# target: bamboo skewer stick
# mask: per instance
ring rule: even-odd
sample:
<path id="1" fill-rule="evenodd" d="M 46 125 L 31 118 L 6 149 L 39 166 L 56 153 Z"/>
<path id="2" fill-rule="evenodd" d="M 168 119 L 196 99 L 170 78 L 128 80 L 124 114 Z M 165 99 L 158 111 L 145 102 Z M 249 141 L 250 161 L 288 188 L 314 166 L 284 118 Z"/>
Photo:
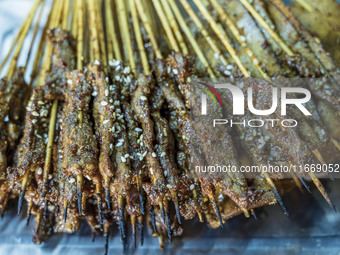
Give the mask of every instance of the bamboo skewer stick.
<path id="1" fill-rule="evenodd" d="M 45 0 L 42 0 L 42 3 L 41 8 L 39 12 L 38 16 L 34 29 L 32 38 L 30 47 L 28 53 L 24 69 L 25 70 L 27 69 L 28 63 L 30 59 L 30 57 L 32 50 L 36 37 L 39 27 L 41 18 L 45 4 Z"/>
<path id="2" fill-rule="evenodd" d="M 309 171 L 308 173 L 311 178 L 313 182 L 320 192 L 329 205 L 334 211 L 335 209 L 335 208 L 323 186 L 319 179 L 318 179 L 313 171 Z"/>
<path id="3" fill-rule="evenodd" d="M 36 0 L 29 14 L 28 18 L 25 23 L 26 24 L 22 32 L 20 39 L 18 40 L 18 44 L 16 49 L 14 53 L 8 69 L 7 75 L 9 79 L 11 79 L 13 75 L 16 68 L 17 63 L 23 44 L 29 30 L 29 28 L 30 28 L 34 18 L 34 16 L 41 2 L 41 0 Z"/>
<path id="4" fill-rule="evenodd" d="M 133 0 L 129 0 L 132 18 L 133 19 L 133 23 L 134 31 L 138 47 L 141 59 L 144 72 L 145 75 L 150 75 L 150 69 L 147 56 L 145 49 L 143 40 L 141 32 L 140 25 L 138 17 L 137 9 L 136 8 L 135 1 Z"/>
<path id="5" fill-rule="evenodd" d="M 313 12 L 313 8 L 307 1 L 303 0 L 292 0 L 294 1 L 301 5 L 301 6 L 309 12 Z"/>
<path id="6" fill-rule="evenodd" d="M 333 138 L 331 138 L 331 141 L 338 150 L 340 151 L 340 145 L 338 141 Z"/>
<path id="7" fill-rule="evenodd" d="M 18 213 L 20 213 L 22 206 L 28 180 L 30 178 L 29 171 L 25 174 L 25 175 L 23 179 L 21 188 L 20 192 L 20 196 L 18 204 Z M 47 185 L 46 183 L 47 179 L 47 175 L 49 170 L 45 163 L 44 169 L 44 176 L 45 180 L 43 180 L 43 184 L 42 197 L 44 197 L 44 193 Z M 59 10 L 61 14 L 62 7 L 61 9 L 62 0 L 58 6 L 59 7 L 55 15 L 53 15 L 52 22 L 53 20 L 52 24 L 56 23 L 55 20 L 58 20 Z M 45 57 L 44 62 L 47 62 L 49 59 L 49 63 L 50 65 L 52 54 L 52 49 L 50 55 L 46 54 Z M 39 78 L 44 80 L 45 78 L 45 72 L 41 73 Z M 52 146 L 50 147 L 49 148 L 47 144 L 47 150 L 46 155 L 50 155 L 51 157 L 51 151 L 49 154 L 48 150 L 52 148 Z M 46 71 L 48 67 L 49 69 L 49 64 L 47 67 L 47 65 L 42 68 L 47 68 L 45 69 Z M 38 86 L 43 86 L 39 82 Z M 50 46 L 51 44 L 52 43 L 47 44 Z M 45 171 L 48 171 L 46 175 Z M 54 127 L 53 125 L 53 129 L 54 131 Z M 47 58 L 49 57 L 50 59 Z"/>
<path id="8" fill-rule="evenodd" d="M 92 38 L 91 29 L 89 29 L 90 31 L 89 33 L 85 33 L 87 34 L 88 44 L 88 58 L 87 62 L 89 62 L 89 63 L 94 61 L 94 54 L 92 48 L 93 48 L 92 44 L 93 44 Z M 90 27 L 91 25 L 91 21 L 90 16 L 91 18 L 89 7 L 88 1 L 85 2 L 86 14 L 86 19 L 88 22 L 87 26 Z"/>
<path id="9" fill-rule="evenodd" d="M 180 50 L 178 44 L 170 26 L 168 20 L 160 3 L 159 0 L 152 0 L 154 6 L 164 28 L 168 38 L 171 46 L 176 52 L 180 52 Z"/>
<path id="10" fill-rule="evenodd" d="M 96 25 L 96 24 L 98 21 L 96 15 L 95 1 L 93 0 L 89 0 L 88 10 L 89 10 L 90 25 L 91 43 L 91 47 L 93 54 L 93 58 L 95 59 L 91 59 L 91 61 L 100 59 L 100 48 L 98 32 Z"/>
<path id="11" fill-rule="evenodd" d="M 49 15 L 48 16 L 47 21 L 43 29 L 39 44 L 37 52 L 34 60 L 33 67 L 31 75 L 31 80 L 30 85 L 31 87 L 36 77 L 38 69 L 40 64 L 43 60 L 42 57 L 43 55 L 46 42 L 45 37 L 46 39 L 47 30 L 51 23 L 52 17 L 54 16 L 52 11 L 50 11 Z M 58 5 L 56 1 L 53 1 L 51 8 L 51 9 L 52 10 L 58 6 L 56 5 Z"/>
<path id="12" fill-rule="evenodd" d="M 52 150 L 54 138 L 55 127 L 56 123 L 56 119 L 58 108 L 58 100 L 56 99 L 53 103 L 51 110 L 49 123 L 48 140 L 46 147 L 45 164 L 44 163 L 43 175 L 43 179 L 42 198 L 45 198 L 47 186 L 49 172 L 51 167 L 52 155 Z M 48 54 L 44 57 L 48 57 L 49 58 L 45 61 L 48 62 L 48 67 L 47 65 L 44 73 L 42 73 L 42 82 L 38 84 L 38 85 L 42 86 L 43 82 L 44 82 L 52 60 L 52 45 L 53 44 L 49 43 L 47 45 L 51 47 L 50 56 Z M 63 4 L 59 8 L 56 18 L 52 23 L 53 26 L 58 26 L 60 20 L 61 14 L 66 15 L 65 19 L 66 18 L 68 14 L 68 12 L 62 12 L 62 10 Z M 60 3 L 65 4 L 64 8 L 68 8 L 70 0 L 63 0 L 66 2 L 60 1 L 62 2 Z M 63 29 L 67 28 L 67 23 L 63 23 Z"/>
<path id="13" fill-rule="evenodd" d="M 205 67 L 211 78 L 216 78 L 216 77 L 209 64 L 200 47 L 192 34 L 183 17 L 174 0 L 167 0 L 171 7 L 171 8 L 175 15 L 183 31 L 187 37 L 189 41 L 203 65 Z"/>
<path id="14" fill-rule="evenodd" d="M 176 20 L 167 1 L 168 0 L 161 0 L 163 7 L 170 23 L 170 25 L 173 30 L 179 44 L 182 50 L 183 55 L 186 56 L 189 54 L 189 51 L 187 47 L 181 32 L 179 28 Z"/>
<path id="15" fill-rule="evenodd" d="M 74 4 L 76 5 L 77 13 L 77 30 L 78 28 L 77 35 L 77 68 L 78 70 L 82 70 L 83 68 L 83 57 L 84 51 L 83 47 L 84 35 L 84 13 L 83 0 L 77 0 Z"/>
<path id="16" fill-rule="evenodd" d="M 16 37 L 11 45 L 11 46 L 0 67 L 0 72 L 1 72 L 6 63 L 8 59 L 11 55 L 13 50 L 17 44 L 17 43 L 21 37 L 22 35 L 22 33 L 26 25 L 26 22 L 25 22 L 24 22 L 21 27 L 17 35 L 16 36 Z M 28 17 L 27 16 L 26 20 L 27 22 Z"/>
<path id="17" fill-rule="evenodd" d="M 239 0 L 243 5 L 252 15 L 256 20 L 268 33 L 274 40 L 283 50 L 288 56 L 294 56 L 294 54 L 292 50 L 284 43 L 280 37 L 267 23 L 261 16 L 248 1 L 249 0 Z"/>
<path id="18" fill-rule="evenodd" d="M 135 58 L 134 57 L 134 53 L 131 40 L 131 36 L 130 31 L 128 26 L 127 17 L 126 7 L 124 3 L 121 3 L 122 6 L 120 6 L 119 5 L 118 10 L 123 8 L 124 10 L 124 15 L 122 15 L 121 19 L 123 20 L 120 23 L 121 36 L 124 43 L 126 46 L 129 58 L 129 63 L 133 72 L 135 75 L 137 74 Z M 130 42 L 127 44 L 124 42 Z M 124 34 L 123 32 L 124 30 Z"/>
<path id="19" fill-rule="evenodd" d="M 143 7 L 147 16 L 148 20 L 150 20 L 151 29 L 154 34 L 156 34 L 159 28 L 159 27 L 155 21 L 156 21 L 156 14 L 155 14 L 152 1 L 143 1 L 144 4 Z"/>
<path id="20" fill-rule="evenodd" d="M 302 184 L 308 192 L 309 193 L 311 194 L 311 190 L 309 188 L 307 184 L 302 177 L 298 176 L 298 178 Z"/>
<path id="21" fill-rule="evenodd" d="M 221 5 L 219 4 L 217 0 L 210 0 L 213 5 L 222 19 L 225 21 L 227 26 L 230 30 L 236 39 L 240 44 L 247 54 L 252 61 L 252 62 L 256 67 L 260 73 L 265 79 L 269 79 L 269 77 L 262 68 L 259 61 L 255 56 L 251 49 L 249 47 L 244 38 L 244 40 L 243 40 L 240 34 L 241 32 L 233 22 L 228 16 Z"/>
<path id="22" fill-rule="evenodd" d="M 47 73 L 50 69 L 51 64 L 52 60 L 53 47 L 51 42 L 48 42 L 47 45 L 46 50 L 43 61 L 42 68 L 39 75 L 38 82 L 37 86 L 42 86 L 44 83 Z M 54 14 L 51 19 L 51 23 L 50 25 L 51 27 L 55 27 L 58 26 L 60 17 L 62 12 L 62 9 L 63 1 L 60 1 L 58 2 L 55 0 L 57 2 L 55 8 L 56 6 L 56 10 Z"/>
<path id="23" fill-rule="evenodd" d="M 210 25 L 220 39 L 223 44 L 226 48 L 237 65 L 245 77 L 250 77 L 250 75 L 248 71 L 243 64 L 237 55 L 237 54 L 230 41 L 227 36 L 225 36 L 220 28 L 216 22 L 207 10 L 200 0 L 194 0 L 194 2 L 203 15 L 207 20 Z"/>
<path id="24" fill-rule="evenodd" d="M 99 37 L 99 42 L 101 55 L 103 63 L 105 63 L 106 66 L 107 64 L 107 60 L 106 47 L 104 35 L 103 20 L 101 13 L 102 0 L 99 0 L 95 6 L 96 8 L 97 26 L 98 33 Z"/>
<path id="25" fill-rule="evenodd" d="M 196 25 L 203 35 L 216 55 L 218 55 L 223 65 L 228 65 L 228 63 L 227 61 L 220 50 L 219 49 L 216 43 L 210 36 L 208 32 L 204 27 L 202 23 L 187 1 L 185 0 L 181 0 L 181 2 L 184 8 Z"/>
<path id="26" fill-rule="evenodd" d="M 157 59 L 161 59 L 163 58 L 156 39 L 152 30 L 152 28 L 147 15 L 143 7 L 141 0 L 135 0 L 138 12 L 139 15 L 141 19 L 145 29 L 149 37 L 155 53 Z"/>
<path id="27" fill-rule="evenodd" d="M 12 44 L 8 53 L 4 59 L 0 67 L 0 72 L 2 70 L 11 54 L 18 42 L 19 41 L 24 40 L 24 39 L 26 36 L 25 31 L 28 25 L 28 29 L 30 27 L 34 17 L 35 12 L 38 7 L 40 0 L 36 0 L 31 9 L 27 17 L 21 27 L 17 35 Z M 20 42 L 19 44 L 19 49 L 20 47 Z"/>
<path id="28" fill-rule="evenodd" d="M 130 34 L 128 21 L 126 8 L 125 3 L 125 1 L 117 0 L 116 1 L 117 9 L 118 13 L 119 23 L 121 31 L 122 41 L 123 39 L 123 44 L 126 45 L 127 52 L 123 52 L 125 53 L 125 58 L 127 57 L 129 61 L 130 66 L 133 72 L 136 73 L 136 67 L 134 59 L 134 56 Z"/>
<path id="29" fill-rule="evenodd" d="M 137 245 L 136 247 L 136 232 L 137 228 L 136 221 L 136 216 L 131 216 L 130 219 L 131 219 L 132 231 L 132 245 L 133 249 L 136 249 Z"/>
<path id="30" fill-rule="evenodd" d="M 114 58 L 120 61 L 122 61 L 122 58 L 118 40 L 116 36 L 115 25 L 114 19 L 112 11 L 111 1 L 110 0 L 106 0 L 106 6 L 107 14 L 106 18 L 107 20 L 107 29 L 113 44 Z"/>
<path id="31" fill-rule="evenodd" d="M 28 170 L 27 172 L 24 176 L 21 186 L 19 197 L 18 208 L 18 217 L 21 213 L 23 203 L 26 190 L 28 182 L 29 182 L 30 177 L 29 173 L 30 173 Z"/>
<path id="32" fill-rule="evenodd" d="M 71 33 L 76 39 L 77 35 L 77 29 L 78 23 L 77 25 L 78 16 L 77 18 L 78 13 L 77 6 L 77 0 L 75 0 L 74 2 L 73 0 L 72 15 L 71 20 L 72 18 L 71 27 Z"/>
<path id="33" fill-rule="evenodd" d="M 105 19 L 106 35 L 106 39 L 107 53 L 108 61 L 113 60 L 114 58 L 113 44 L 113 40 L 111 35 L 109 26 L 112 25 L 112 16 L 110 19 L 109 15 L 110 15 L 109 13 L 111 9 L 110 0 L 105 0 L 105 4 L 104 8 L 105 12 Z"/>
<path id="34" fill-rule="evenodd" d="M 63 9 L 63 16 L 62 14 L 63 19 L 61 20 L 61 24 L 64 29 L 67 29 L 67 26 L 69 22 L 68 23 L 69 18 L 68 20 L 68 16 L 70 9 L 71 1 L 69 0 L 65 0 L 64 6 Z"/>
<path id="35" fill-rule="evenodd" d="M 90 31 L 92 40 L 91 41 L 90 48 L 90 52 L 93 52 L 93 56 L 95 60 L 100 60 L 102 56 L 101 57 L 100 46 L 100 41 L 98 41 L 98 33 L 100 33 L 101 32 L 97 30 L 96 22 L 98 22 L 98 16 L 97 18 L 98 12 L 95 8 L 95 0 L 89 0 L 89 9 L 90 23 L 91 29 Z M 96 194 L 98 209 L 98 217 L 99 221 L 100 229 L 103 230 L 103 225 L 102 204 L 102 198 L 101 193 L 102 187 L 100 182 L 96 183 L 95 184 L 96 190 Z M 104 51 L 103 54 L 104 56 Z"/>
<path id="36" fill-rule="evenodd" d="M 76 17 L 77 17 L 76 21 L 77 27 L 77 69 L 81 71 L 83 70 L 83 39 L 84 29 L 83 4 L 83 0 L 78 0 L 74 3 L 77 11 Z M 83 200 L 82 202 L 83 194 L 82 190 L 83 184 L 83 175 L 78 173 L 77 178 L 77 189 L 78 209 L 78 213 L 80 217 L 82 214 L 82 210 Z M 82 121 L 82 114 L 80 117 L 80 127 L 81 129 Z"/>
<path id="37" fill-rule="evenodd" d="M 276 199 L 283 210 L 285 215 L 289 216 L 289 213 L 285 204 L 276 187 L 274 183 L 270 177 L 268 173 L 263 173 L 263 175 L 265 178 L 267 182 L 271 188 L 272 191 Z"/>

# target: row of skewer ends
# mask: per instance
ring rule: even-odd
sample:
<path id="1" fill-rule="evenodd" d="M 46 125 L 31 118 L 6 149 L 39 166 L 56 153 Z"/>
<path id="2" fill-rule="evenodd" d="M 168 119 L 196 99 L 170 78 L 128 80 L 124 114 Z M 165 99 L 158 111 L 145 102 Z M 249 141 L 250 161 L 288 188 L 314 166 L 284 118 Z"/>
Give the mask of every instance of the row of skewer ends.
<path id="1" fill-rule="evenodd" d="M 37 214 L 34 241 L 41 244 L 52 232 L 77 232 L 82 219 L 88 222 L 94 234 L 104 232 L 108 241 L 109 229 L 113 222 L 117 222 L 125 248 L 127 239 L 126 222 L 130 218 L 132 227 L 133 245 L 136 246 L 136 232 L 138 224 L 142 243 L 144 222 L 148 222 L 154 234 L 159 237 L 162 246 L 165 235 L 171 243 L 173 236 L 182 234 L 181 218 L 190 219 L 197 215 L 202 222 L 204 217 L 211 226 L 223 226 L 224 220 L 243 212 L 248 218 L 250 209 L 253 214 L 253 208 L 278 201 L 287 215 L 287 210 L 273 181 L 267 175 L 248 185 L 242 180 L 232 183 L 242 190 L 240 194 L 230 188 L 230 181 L 224 180 L 213 181 L 202 178 L 189 178 L 190 153 L 188 145 L 191 135 L 187 128 L 191 126 L 185 100 L 188 91 L 186 86 L 196 75 L 189 59 L 177 53 L 170 54 L 167 60 L 162 60 L 154 43 L 146 51 L 148 64 L 142 63 L 144 74 L 137 76 L 135 70 L 123 65 L 119 60 L 111 60 L 105 68 L 99 59 L 105 56 L 99 49 L 101 30 L 93 27 L 91 32 L 90 55 L 91 64 L 81 72 L 83 56 L 71 34 L 59 28 L 48 30 L 49 44 L 53 46 L 53 55 L 45 54 L 45 59 L 53 63 L 51 69 L 42 75 L 44 85 L 31 89 L 23 79 L 24 70 L 11 68 L 8 77 L 1 80 L 1 110 L 1 152 L 0 164 L 2 176 L 1 191 L 1 208 L 3 213 L 9 198 L 19 197 L 18 212 L 22 211 L 23 201 L 27 200 L 28 222 L 31 214 Z M 332 205 L 320 182 L 314 176 L 314 181 L 328 202 Z M 153 35 L 143 33 L 144 45 Z M 171 199 L 176 213 L 170 216 Z M 147 71 L 149 63 L 155 72 Z M 337 141 L 333 139 L 333 143 L 338 147 Z M 130 65 L 135 65 L 130 57 Z M 301 177 L 301 182 L 308 188 Z"/>

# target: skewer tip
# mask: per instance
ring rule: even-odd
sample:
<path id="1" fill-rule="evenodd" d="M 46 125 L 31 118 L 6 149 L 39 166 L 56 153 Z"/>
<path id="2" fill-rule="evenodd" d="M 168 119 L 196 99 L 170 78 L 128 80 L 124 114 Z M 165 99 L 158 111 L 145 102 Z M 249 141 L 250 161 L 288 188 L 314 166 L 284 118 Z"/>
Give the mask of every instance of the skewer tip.
<path id="1" fill-rule="evenodd" d="M 258 220 L 257 216 L 254 209 L 249 210 L 251 211 L 251 213 L 255 220 Z"/>
<path id="2" fill-rule="evenodd" d="M 149 211 L 151 215 L 152 224 L 153 228 L 153 232 L 156 233 L 157 233 L 157 229 L 156 225 L 155 214 L 153 206 L 151 204 L 150 209 Z"/>
<path id="3" fill-rule="evenodd" d="M 23 188 L 20 192 L 18 204 L 18 208 L 17 215 L 20 216 L 22 209 L 24 198 L 26 190 L 26 187 L 23 187 Z"/>
<path id="4" fill-rule="evenodd" d="M 109 242 L 109 238 L 110 232 L 108 231 L 104 233 L 105 237 L 105 253 L 103 254 L 108 255 Z"/>
<path id="5" fill-rule="evenodd" d="M 139 193 L 140 206 L 140 210 L 143 215 L 145 214 L 144 201 L 143 191 L 141 187 Z"/>
<path id="6" fill-rule="evenodd" d="M 143 216 L 139 216 L 138 219 L 139 230 L 140 242 L 141 246 L 143 246 L 144 238 L 144 227 L 143 220 Z"/>
<path id="7" fill-rule="evenodd" d="M 178 221 L 180 225 L 182 224 L 181 219 L 180 211 L 179 209 L 179 205 L 178 201 L 177 194 L 174 194 L 174 202 L 175 210 Z"/>
<path id="8" fill-rule="evenodd" d="M 224 226 L 222 218 L 220 212 L 220 210 L 214 197 L 210 197 L 210 200 L 212 204 L 213 208 L 220 223 L 220 227 L 223 228 Z"/>
<path id="9" fill-rule="evenodd" d="M 132 239 L 133 249 L 135 250 L 137 246 L 136 243 L 136 218 L 135 216 L 131 216 L 131 220 L 132 232 Z"/>
<path id="10" fill-rule="evenodd" d="M 111 210 L 111 202 L 110 191 L 109 186 L 106 190 L 106 195 L 105 199 L 109 210 Z"/>
<path id="11" fill-rule="evenodd" d="M 82 185 L 83 179 L 82 175 L 78 174 L 80 175 L 77 175 L 77 193 L 78 207 L 78 211 L 80 217 L 82 214 Z"/>
<path id="12" fill-rule="evenodd" d="M 274 183 L 269 176 L 270 175 L 265 175 L 267 182 L 271 188 L 272 191 L 277 201 L 284 212 L 285 215 L 288 216 L 289 216 L 289 213 L 285 204 Z"/>
<path id="13" fill-rule="evenodd" d="M 159 205 L 160 207 L 163 220 L 163 223 L 166 224 L 166 216 L 164 208 L 162 201 Z"/>
<path id="14" fill-rule="evenodd" d="M 309 193 L 311 194 L 311 191 L 304 179 L 302 177 L 298 177 L 300 181 L 304 187 L 308 192 Z"/>

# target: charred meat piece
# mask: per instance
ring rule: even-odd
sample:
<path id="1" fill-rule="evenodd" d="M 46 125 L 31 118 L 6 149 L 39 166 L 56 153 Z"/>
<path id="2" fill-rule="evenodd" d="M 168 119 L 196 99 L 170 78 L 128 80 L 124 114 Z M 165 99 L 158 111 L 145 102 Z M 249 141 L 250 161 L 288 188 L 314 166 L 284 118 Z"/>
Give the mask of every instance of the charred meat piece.
<path id="1" fill-rule="evenodd" d="M 51 106 L 50 102 L 46 101 L 44 97 L 44 92 L 42 88 L 34 89 L 26 110 L 24 133 L 17 151 L 16 158 L 17 164 L 13 167 L 7 169 L 8 174 L 7 178 L 9 183 L 13 190 L 21 190 L 22 197 L 24 194 L 33 172 L 42 173 L 44 166 L 48 127 L 48 118 Z M 33 197 L 26 197 L 26 201 L 31 201 L 36 196 L 32 193 Z M 21 198 L 19 204 L 23 203 Z"/>
<path id="2" fill-rule="evenodd" d="M 106 79 L 102 70 L 102 66 L 100 65 L 94 64 L 89 66 L 89 79 L 92 85 L 93 89 L 94 102 L 93 103 L 93 115 L 95 123 L 96 134 L 99 144 L 100 151 L 99 156 L 99 170 L 104 181 L 105 190 L 108 190 L 111 178 L 114 176 L 114 166 L 112 161 L 111 156 L 113 152 L 113 144 L 115 144 L 115 140 L 113 127 L 116 120 L 115 108 L 114 103 L 112 97 L 112 92 L 113 92 L 108 83 L 108 78 Z"/>
<path id="3" fill-rule="evenodd" d="M 154 145 L 155 138 L 154 131 L 154 124 L 151 118 L 151 111 L 148 100 L 148 96 L 151 92 L 151 88 L 153 85 L 153 81 L 151 77 L 140 75 L 137 81 L 136 89 L 133 94 L 131 104 L 139 122 L 141 123 L 143 131 L 143 145 L 146 151 L 142 153 L 146 160 L 149 172 L 149 174 L 152 184 L 152 189 L 150 192 L 154 193 L 149 197 L 152 205 L 161 205 L 164 197 L 165 185 L 164 172 L 158 160 L 154 155 L 156 155 Z"/>
<path id="4" fill-rule="evenodd" d="M 61 134 L 63 142 L 63 165 L 66 175 L 75 177 L 78 175 L 82 175 L 96 184 L 100 183 L 101 179 L 98 170 L 98 147 L 93 130 L 90 118 L 90 107 L 91 95 L 93 90 L 91 84 L 87 82 L 84 74 L 78 71 L 74 71 L 67 74 L 66 75 L 68 82 L 67 92 L 65 96 L 65 101 L 64 108 L 62 113 Z"/>

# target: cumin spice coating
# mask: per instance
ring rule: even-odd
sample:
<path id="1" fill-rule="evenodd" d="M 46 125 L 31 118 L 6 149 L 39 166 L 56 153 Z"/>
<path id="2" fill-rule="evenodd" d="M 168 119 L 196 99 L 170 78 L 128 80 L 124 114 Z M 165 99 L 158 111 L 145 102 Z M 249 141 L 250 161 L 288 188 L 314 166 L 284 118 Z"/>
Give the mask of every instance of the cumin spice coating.
<path id="1" fill-rule="evenodd" d="M 78 175 L 82 175 L 93 182 L 95 184 L 99 184 L 101 180 L 98 170 L 98 145 L 93 130 L 93 126 L 90 119 L 90 107 L 91 95 L 93 91 L 91 84 L 86 80 L 85 75 L 78 71 L 73 71 L 65 75 L 68 81 L 67 92 L 65 95 L 65 102 L 61 118 L 61 135 L 63 142 L 63 166 L 65 169 L 65 174 L 74 178 Z"/>
<path id="2" fill-rule="evenodd" d="M 146 191 L 149 197 L 151 205 L 157 205 L 161 204 L 164 196 L 165 188 L 165 184 L 164 173 L 162 168 L 157 158 L 153 156 L 156 152 L 153 144 L 155 140 L 154 131 L 154 124 L 151 118 L 151 110 L 147 98 L 150 93 L 154 82 L 151 77 L 147 76 L 140 75 L 137 80 L 136 88 L 134 92 L 132 97 L 131 102 L 134 112 L 142 126 L 143 132 L 143 142 L 145 149 L 144 155 L 146 160 L 151 181 L 151 186 Z"/>

